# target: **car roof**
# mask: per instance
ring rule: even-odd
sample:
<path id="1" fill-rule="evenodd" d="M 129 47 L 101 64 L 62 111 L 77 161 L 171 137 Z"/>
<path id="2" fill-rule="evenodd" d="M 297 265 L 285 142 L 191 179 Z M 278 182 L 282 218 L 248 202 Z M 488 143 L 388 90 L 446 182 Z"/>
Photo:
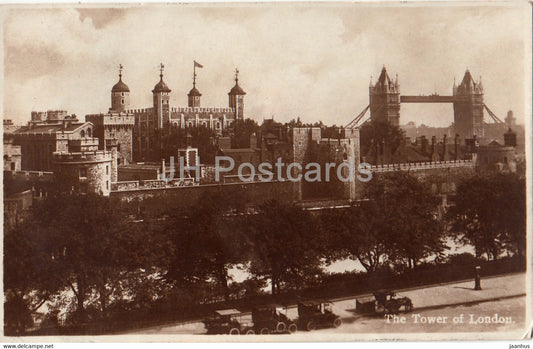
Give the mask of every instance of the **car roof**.
<path id="1" fill-rule="evenodd" d="M 322 304 L 328 304 L 332 302 L 325 300 L 312 300 L 310 301 L 305 301 L 299 302 L 305 306 L 314 306 Z"/>
<path id="2" fill-rule="evenodd" d="M 239 310 L 235 309 L 224 309 L 222 310 L 216 310 L 215 313 L 222 316 L 231 315 L 237 315 L 242 313 Z"/>

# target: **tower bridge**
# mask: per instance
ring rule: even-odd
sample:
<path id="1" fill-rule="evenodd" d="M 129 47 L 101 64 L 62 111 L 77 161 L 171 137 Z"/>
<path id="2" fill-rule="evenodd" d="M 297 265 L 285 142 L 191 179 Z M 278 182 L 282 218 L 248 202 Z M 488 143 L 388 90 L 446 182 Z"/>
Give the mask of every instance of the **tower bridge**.
<path id="1" fill-rule="evenodd" d="M 467 69 L 461 83 L 457 86 L 454 80 L 453 95 L 440 95 L 436 94 L 415 96 L 409 95 L 401 95 L 398 74 L 394 80 L 389 77 L 385 67 L 383 67 L 380 76 L 374 85 L 371 80 L 369 87 L 369 105 L 345 127 L 354 128 L 362 126 L 366 121 L 371 120 L 381 122 L 388 122 L 399 127 L 400 121 L 400 111 L 401 103 L 453 103 L 455 132 L 462 139 L 480 138 L 484 136 L 484 111 L 486 110 L 495 123 L 503 123 L 483 102 L 484 93 L 481 78 L 477 83 L 473 78 L 469 70 Z M 370 117 L 365 116 L 370 109 Z"/>

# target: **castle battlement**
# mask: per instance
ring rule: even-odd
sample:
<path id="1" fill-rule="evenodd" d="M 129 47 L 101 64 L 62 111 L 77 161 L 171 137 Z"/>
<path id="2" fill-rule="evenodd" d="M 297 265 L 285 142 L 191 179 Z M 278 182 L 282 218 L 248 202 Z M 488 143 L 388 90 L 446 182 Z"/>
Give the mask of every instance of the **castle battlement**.
<path id="1" fill-rule="evenodd" d="M 170 112 L 185 113 L 222 113 L 226 112 L 227 113 L 233 113 L 235 112 L 235 108 L 218 107 L 173 107 Z"/>
<path id="2" fill-rule="evenodd" d="M 77 163 L 83 163 L 106 162 L 110 162 L 112 158 L 112 151 L 97 150 L 95 151 L 73 152 L 53 152 L 53 158 L 55 162 L 68 163 L 76 164 Z"/>
<path id="3" fill-rule="evenodd" d="M 136 109 L 126 110 L 126 113 L 131 114 L 150 114 L 154 112 L 154 108 L 144 108 L 140 109 Z"/>

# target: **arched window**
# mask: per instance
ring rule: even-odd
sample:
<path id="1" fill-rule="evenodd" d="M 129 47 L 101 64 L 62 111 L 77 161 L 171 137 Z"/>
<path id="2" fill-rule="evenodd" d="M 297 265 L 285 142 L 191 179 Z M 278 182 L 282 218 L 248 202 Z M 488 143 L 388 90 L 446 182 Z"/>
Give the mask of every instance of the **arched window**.
<path id="1" fill-rule="evenodd" d="M 83 138 L 85 138 L 85 132 L 83 129 L 80 133 L 80 136 Z"/>
<path id="2" fill-rule="evenodd" d="M 88 128 L 87 133 L 89 138 L 92 137 L 92 129 L 90 128 Z"/>

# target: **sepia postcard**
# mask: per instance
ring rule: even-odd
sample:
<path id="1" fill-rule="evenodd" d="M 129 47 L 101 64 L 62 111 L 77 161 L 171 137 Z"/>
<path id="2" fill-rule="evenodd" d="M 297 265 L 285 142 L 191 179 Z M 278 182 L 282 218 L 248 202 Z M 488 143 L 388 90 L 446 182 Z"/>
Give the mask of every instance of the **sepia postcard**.
<path id="1" fill-rule="evenodd" d="M 2 342 L 20 343 L 3 348 L 54 348 L 41 343 L 100 342 L 300 342 L 486 340 L 531 341 L 533 331 L 531 257 L 532 5 L 527 1 L 454 2 L 232 2 L 56 4 L 1 4 L 3 127 Z"/>

